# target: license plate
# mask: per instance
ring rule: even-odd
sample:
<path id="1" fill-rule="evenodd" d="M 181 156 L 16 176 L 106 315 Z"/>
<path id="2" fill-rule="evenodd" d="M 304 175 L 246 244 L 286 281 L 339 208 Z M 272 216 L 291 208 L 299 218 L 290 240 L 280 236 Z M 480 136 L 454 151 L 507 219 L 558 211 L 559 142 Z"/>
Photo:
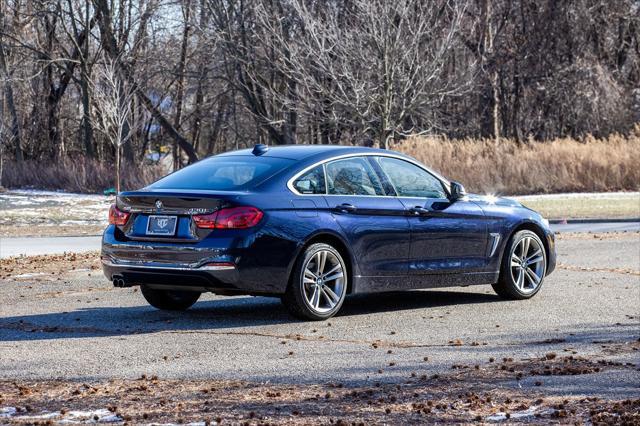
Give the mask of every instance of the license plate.
<path id="1" fill-rule="evenodd" d="M 154 235 L 171 236 L 175 234 L 176 227 L 177 223 L 177 216 L 151 215 L 149 215 L 146 233 L 148 235 Z"/>

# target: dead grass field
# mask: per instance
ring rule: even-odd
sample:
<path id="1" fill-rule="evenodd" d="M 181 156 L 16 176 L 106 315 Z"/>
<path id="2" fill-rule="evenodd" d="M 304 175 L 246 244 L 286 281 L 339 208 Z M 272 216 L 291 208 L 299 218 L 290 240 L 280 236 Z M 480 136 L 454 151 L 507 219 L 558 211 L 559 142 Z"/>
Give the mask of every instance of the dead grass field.
<path id="1" fill-rule="evenodd" d="M 541 213 L 545 217 L 551 219 L 594 218 L 640 218 L 640 193 L 636 192 L 623 193 L 615 192 L 616 193 L 584 194 L 557 194 L 545 197 L 532 196 L 514 197 L 520 202 L 526 206 Z"/>
<path id="2" fill-rule="evenodd" d="M 462 182 L 469 191 L 513 195 L 573 192 L 637 191 L 640 187 L 640 124 L 627 138 L 616 135 L 604 139 L 586 138 L 580 141 L 566 138 L 543 143 L 532 141 L 520 145 L 512 140 L 453 140 L 435 137 L 414 137 L 394 145 L 392 149 L 411 155 L 450 178 Z M 45 164 L 32 160 L 21 163 L 7 162 L 3 170 L 2 184 L 8 188 L 33 187 L 43 189 L 59 189 L 73 192 L 94 193 L 114 186 L 113 167 L 109 164 L 78 157 Z M 159 178 L 164 173 L 159 166 L 134 166 L 123 166 L 123 189 L 137 189 Z"/>
<path id="3" fill-rule="evenodd" d="M 518 195 L 575 192 L 637 191 L 640 186 L 640 125 L 630 137 L 612 136 L 606 139 L 587 138 L 581 141 L 566 138 L 543 143 L 532 141 L 521 145 L 511 140 L 452 140 L 441 138 L 415 137 L 396 145 L 392 148 L 414 157 L 450 178 L 461 182 L 472 192 Z"/>
<path id="4" fill-rule="evenodd" d="M 2 185 L 7 188 L 33 188 L 83 193 L 101 193 L 106 189 L 115 187 L 114 165 L 78 156 L 73 158 L 64 158 L 55 162 L 31 160 L 20 162 L 10 161 L 5 163 L 3 168 Z M 122 189 L 138 189 L 158 179 L 166 174 L 160 166 L 122 164 Z"/>

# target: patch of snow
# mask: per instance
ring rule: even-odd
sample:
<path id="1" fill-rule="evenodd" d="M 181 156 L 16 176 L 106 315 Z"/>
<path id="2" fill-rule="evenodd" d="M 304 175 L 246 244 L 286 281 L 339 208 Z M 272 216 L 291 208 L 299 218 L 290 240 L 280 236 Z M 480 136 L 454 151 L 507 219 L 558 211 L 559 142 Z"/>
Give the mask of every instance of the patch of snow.
<path id="1" fill-rule="evenodd" d="M 151 423 L 146 426 L 204 426 L 207 424 L 204 422 L 193 422 L 191 423 L 184 424 L 164 423 Z M 211 425 L 217 425 L 218 423 L 214 421 L 209 423 Z"/>
<path id="2" fill-rule="evenodd" d="M 38 272 L 36 273 L 27 273 L 23 274 L 15 275 L 10 276 L 10 278 L 28 278 L 38 276 L 47 275 L 47 274 L 42 272 Z"/>
<path id="3" fill-rule="evenodd" d="M 528 409 L 523 411 L 510 413 L 509 419 L 507 417 L 507 413 L 503 412 L 498 412 L 490 416 L 488 416 L 486 420 L 491 421 L 503 421 L 507 420 L 524 418 L 534 416 L 536 411 L 539 407 L 533 406 Z"/>
<path id="4" fill-rule="evenodd" d="M 98 423 L 119 423 L 123 422 L 123 418 L 115 414 L 110 415 L 102 417 L 98 420 Z"/>
<path id="5" fill-rule="evenodd" d="M 108 197 L 100 194 L 72 193 L 70 192 L 58 191 L 40 190 L 34 189 L 19 189 L 15 190 L 8 191 L 4 194 L 12 195 L 35 196 L 53 197 L 68 198 L 91 199 L 95 198 L 99 198 L 103 199 Z"/>
<path id="6" fill-rule="evenodd" d="M 76 226 L 91 225 L 106 226 L 109 206 L 113 203 L 115 198 L 111 196 L 63 193 L 49 191 L 21 190 L 0 193 L 0 209 L 3 213 L 0 218 L 0 224 L 20 225 L 39 224 Z"/>
<path id="7" fill-rule="evenodd" d="M 97 409 L 99 410 L 79 411 L 70 411 L 66 413 L 60 423 L 114 423 L 122 422 L 124 420 L 119 416 L 114 414 L 107 409 Z"/>
<path id="8" fill-rule="evenodd" d="M 17 409 L 14 407 L 2 407 L 4 408 L 0 408 L 0 418 L 3 418 L 10 417 L 16 414 L 17 413 Z"/>
<path id="9" fill-rule="evenodd" d="M 38 420 L 45 420 L 56 419 L 60 417 L 62 413 L 58 412 L 48 412 L 46 411 L 41 414 L 37 415 L 24 415 L 13 417 L 16 419 L 22 421 L 26 421 L 30 422 Z"/>
<path id="10" fill-rule="evenodd" d="M 59 411 L 53 412 L 43 412 L 37 415 L 27 415 L 15 416 L 17 410 L 11 406 L 4 409 L 0 409 L 0 417 L 7 417 L 12 416 L 12 419 L 25 422 L 32 422 L 42 420 L 56 420 L 56 424 L 91 424 L 120 423 L 124 422 L 123 418 L 106 409 L 91 410 L 85 411 L 70 411 L 63 414 Z M 5 409 L 9 414 L 3 415 Z"/>

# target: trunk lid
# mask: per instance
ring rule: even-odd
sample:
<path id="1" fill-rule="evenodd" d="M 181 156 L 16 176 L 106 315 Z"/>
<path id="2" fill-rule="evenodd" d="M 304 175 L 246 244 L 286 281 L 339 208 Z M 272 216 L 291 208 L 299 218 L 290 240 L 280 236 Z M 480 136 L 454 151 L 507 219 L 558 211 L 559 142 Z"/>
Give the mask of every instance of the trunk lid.
<path id="1" fill-rule="evenodd" d="M 121 193 L 117 198 L 116 204 L 118 209 L 131 214 L 127 224 L 119 228 L 127 239 L 139 241 L 198 242 L 207 236 L 212 230 L 197 228 L 192 220 L 193 215 L 209 214 L 222 208 L 229 207 L 236 205 L 235 201 L 240 194 L 235 192 L 210 192 L 182 190 L 176 191 L 164 190 L 162 191 L 134 191 Z"/>

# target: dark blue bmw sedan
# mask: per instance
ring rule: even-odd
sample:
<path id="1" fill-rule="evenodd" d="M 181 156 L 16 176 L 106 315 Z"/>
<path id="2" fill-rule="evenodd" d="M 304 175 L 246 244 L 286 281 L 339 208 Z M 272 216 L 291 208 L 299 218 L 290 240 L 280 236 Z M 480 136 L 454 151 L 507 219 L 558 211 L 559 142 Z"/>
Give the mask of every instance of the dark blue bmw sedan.
<path id="1" fill-rule="evenodd" d="M 232 152 L 210 157 L 165 177 L 141 190 L 120 193 L 110 211 L 108 227 L 104 232 L 101 257 L 105 275 L 118 287 L 139 286 L 148 303 L 159 309 L 185 310 L 196 302 L 203 291 L 226 295 L 250 294 L 281 297 L 287 308 L 297 317 L 314 320 L 328 319 L 339 311 L 348 294 L 483 284 L 490 284 L 503 299 L 529 299 L 541 289 L 545 276 L 554 270 L 556 259 L 553 233 L 541 215 L 512 200 L 466 194 L 461 184 L 449 181 L 408 156 L 387 150 L 323 145 L 270 147 L 259 145 L 252 149 Z"/>

